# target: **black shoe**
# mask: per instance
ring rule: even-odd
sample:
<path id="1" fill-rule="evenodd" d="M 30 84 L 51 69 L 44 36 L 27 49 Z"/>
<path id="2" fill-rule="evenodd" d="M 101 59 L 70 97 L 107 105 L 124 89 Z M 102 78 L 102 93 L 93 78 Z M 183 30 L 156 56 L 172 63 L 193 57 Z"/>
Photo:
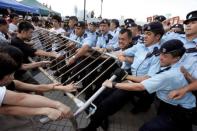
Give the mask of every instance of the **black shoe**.
<path id="1" fill-rule="evenodd" d="M 109 126 L 109 122 L 108 118 L 104 120 L 103 121 L 101 125 L 101 128 L 105 131 L 107 131 Z"/>

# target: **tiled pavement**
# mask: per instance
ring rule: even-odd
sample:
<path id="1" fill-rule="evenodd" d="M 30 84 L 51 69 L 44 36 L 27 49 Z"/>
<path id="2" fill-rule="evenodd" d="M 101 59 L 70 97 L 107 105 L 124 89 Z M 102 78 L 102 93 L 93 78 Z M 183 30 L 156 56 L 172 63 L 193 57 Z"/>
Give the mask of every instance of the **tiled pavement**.
<path id="1" fill-rule="evenodd" d="M 110 120 L 109 130 L 107 131 L 138 131 L 138 128 L 145 122 L 155 115 L 155 109 L 153 104 L 151 108 L 148 112 L 139 114 L 137 115 L 132 115 L 129 111 L 131 106 L 132 105 L 128 104 L 120 111 L 114 115 L 110 117 L 109 122 Z M 69 120 L 62 120 L 60 121 L 50 122 L 46 124 L 37 123 L 37 130 L 42 131 L 74 131 L 74 130 Z M 69 105 L 72 109 L 74 112 L 77 109 L 73 102 L 66 96 L 64 96 L 62 92 L 56 91 L 55 92 L 51 92 L 45 93 L 45 96 L 49 97 L 49 98 L 63 102 L 65 104 Z M 85 118 L 87 114 L 83 113 L 82 114 L 78 116 L 77 120 L 79 127 L 84 127 L 88 124 L 89 120 Z M 34 77 L 41 83 L 45 83 L 50 82 L 46 79 L 47 78 L 40 73 Z M 194 126 L 194 131 L 197 131 L 197 128 L 195 127 Z M 35 119 L 37 120 L 41 117 L 37 117 Z M 100 127 L 99 130 L 99 131 L 103 131 Z"/>

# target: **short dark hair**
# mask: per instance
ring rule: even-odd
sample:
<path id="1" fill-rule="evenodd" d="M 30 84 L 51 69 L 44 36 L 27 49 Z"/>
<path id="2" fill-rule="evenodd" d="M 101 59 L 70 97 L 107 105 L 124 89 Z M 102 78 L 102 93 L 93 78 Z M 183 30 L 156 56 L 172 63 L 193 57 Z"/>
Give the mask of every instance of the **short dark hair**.
<path id="1" fill-rule="evenodd" d="M 58 23 L 61 23 L 62 22 L 62 18 L 58 15 L 54 15 L 53 17 L 52 15 L 52 19 L 54 19 L 58 21 Z"/>
<path id="2" fill-rule="evenodd" d="M 8 24 L 6 20 L 2 18 L 0 18 L 0 25 L 7 25 Z"/>
<path id="3" fill-rule="evenodd" d="M 120 26 L 119 23 L 120 22 L 116 19 L 113 19 L 110 21 L 116 25 L 116 28 Z"/>
<path id="4" fill-rule="evenodd" d="M 70 15 L 69 20 L 73 20 L 77 22 L 78 22 L 78 18 L 75 16 L 71 16 Z"/>
<path id="5" fill-rule="evenodd" d="M 11 13 L 13 14 L 10 14 L 10 19 L 13 19 L 15 17 L 19 17 L 19 15 L 15 13 Z"/>
<path id="6" fill-rule="evenodd" d="M 21 33 L 21 31 L 27 31 L 31 29 L 35 30 L 34 29 L 34 28 L 32 24 L 26 21 L 22 21 L 24 22 L 19 23 L 18 28 L 18 32 Z"/>
<path id="7" fill-rule="evenodd" d="M 0 52 L 2 53 L 6 53 L 10 55 L 15 61 L 18 66 L 18 68 L 20 68 L 23 62 L 23 59 L 24 55 L 22 51 L 18 48 L 14 46 L 10 45 L 5 45 L 7 46 L 0 46 Z"/>
<path id="8" fill-rule="evenodd" d="M 138 31 L 140 31 L 142 34 L 142 26 L 141 25 L 137 25 Z"/>
<path id="9" fill-rule="evenodd" d="M 32 18 L 32 22 L 37 22 L 35 23 L 39 22 L 39 18 L 37 16 L 33 16 Z"/>
<path id="10" fill-rule="evenodd" d="M 132 32 L 128 29 L 121 29 L 119 33 L 120 34 L 128 33 L 127 34 L 129 39 L 132 39 Z"/>
<path id="11" fill-rule="evenodd" d="M 1 53 L 0 51 L 0 79 L 3 79 L 5 76 L 13 73 L 17 70 L 18 70 L 18 66 L 14 59 L 7 53 Z"/>

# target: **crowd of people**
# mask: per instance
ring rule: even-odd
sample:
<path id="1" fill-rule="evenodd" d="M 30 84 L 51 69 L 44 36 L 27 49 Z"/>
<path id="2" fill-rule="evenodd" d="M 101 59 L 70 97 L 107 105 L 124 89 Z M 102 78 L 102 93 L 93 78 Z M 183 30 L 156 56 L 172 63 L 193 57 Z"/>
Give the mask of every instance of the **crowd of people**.
<path id="1" fill-rule="evenodd" d="M 5 18 L 0 18 L 0 101 L 1 105 L 0 110 L 0 114 L 7 115 L 31 116 L 38 115 L 45 115 L 54 120 L 73 117 L 73 113 L 69 107 L 60 102 L 52 100 L 42 96 L 43 92 L 54 90 L 58 90 L 66 92 L 70 92 L 75 91 L 78 85 L 72 83 L 63 86 L 59 83 L 45 84 L 40 84 L 33 78 L 29 69 L 31 69 L 50 64 L 50 61 L 43 61 L 32 63 L 29 62 L 28 57 L 39 56 L 45 56 L 57 59 L 61 57 L 58 53 L 54 51 L 48 52 L 41 49 L 34 49 L 27 42 L 31 40 L 33 31 L 41 27 L 46 28 L 53 33 L 62 35 L 67 37 L 74 41 L 78 41 L 77 49 L 74 55 L 66 61 L 68 65 L 73 65 L 80 61 L 80 58 L 86 56 L 87 52 L 93 49 L 103 53 L 107 52 L 117 57 L 121 64 L 122 71 L 128 74 L 122 81 L 114 82 L 107 80 L 102 84 L 108 88 L 99 95 L 93 103 L 97 106 L 97 110 L 90 118 L 90 122 L 85 128 L 77 129 L 80 131 L 96 131 L 100 126 L 106 131 L 108 127 L 108 117 L 114 114 L 130 101 L 132 102 L 133 106 L 131 110 L 132 114 L 137 114 L 141 112 L 145 112 L 149 110 L 153 102 L 157 101 L 159 104 L 157 111 L 157 115 L 149 121 L 140 126 L 138 131 L 192 131 L 192 124 L 195 119 L 196 105 L 197 69 L 196 71 L 197 63 L 196 59 L 197 51 L 197 11 L 192 11 L 187 14 L 184 25 L 178 23 L 173 25 L 169 24 L 169 20 L 161 15 L 155 17 L 154 21 L 146 24 L 142 26 L 137 24 L 133 19 L 129 18 L 124 21 L 124 25 L 121 25 L 117 19 L 102 19 L 99 23 L 95 22 L 90 22 L 78 21 L 77 17 L 73 16 L 69 17 L 68 23 L 64 26 L 61 16 L 56 15 L 52 16 L 51 20 L 47 22 L 52 24 L 40 24 L 39 18 L 35 16 L 30 20 L 23 20 L 19 22 L 19 16 L 16 14 L 10 14 L 9 24 Z M 29 94 L 29 92 L 36 92 L 37 95 Z"/>

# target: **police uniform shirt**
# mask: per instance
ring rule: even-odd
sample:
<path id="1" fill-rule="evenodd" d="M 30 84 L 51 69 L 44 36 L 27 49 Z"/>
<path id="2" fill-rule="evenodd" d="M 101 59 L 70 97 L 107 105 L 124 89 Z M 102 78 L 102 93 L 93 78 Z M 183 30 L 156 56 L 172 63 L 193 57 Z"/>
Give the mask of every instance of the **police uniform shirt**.
<path id="1" fill-rule="evenodd" d="M 0 87 L 0 106 L 1 106 L 6 93 L 6 89 L 4 85 L 3 87 Z"/>
<path id="2" fill-rule="evenodd" d="M 115 44 L 119 41 L 117 39 L 113 38 L 113 35 L 109 32 L 105 34 L 101 34 L 98 36 L 96 46 L 102 48 L 112 48 L 114 44 Z"/>
<path id="3" fill-rule="evenodd" d="M 131 65 L 131 71 L 132 75 L 142 76 L 146 75 L 151 76 L 158 72 L 160 68 L 159 57 L 154 55 L 148 58 L 146 58 L 146 57 L 148 53 L 152 53 L 154 48 L 157 47 L 159 49 L 160 47 L 158 43 L 153 45 L 152 45 L 149 47 L 147 47 L 143 44 L 139 44 L 135 45 L 132 47 L 124 51 L 123 53 L 125 56 L 129 56 L 134 57 L 133 63 Z"/>
<path id="4" fill-rule="evenodd" d="M 185 34 L 180 34 L 173 32 L 166 32 L 162 37 L 160 41 L 160 43 L 161 45 L 167 41 L 171 40 L 172 39 L 177 39 L 183 42 L 184 44 L 185 38 Z"/>
<path id="5" fill-rule="evenodd" d="M 195 56 L 191 56 L 190 54 L 186 53 L 181 57 L 181 58 L 178 63 L 180 66 L 181 67 L 182 66 L 190 73 L 193 78 L 197 79 L 197 55 Z"/>
<path id="6" fill-rule="evenodd" d="M 25 43 L 24 42 L 24 41 L 17 37 L 13 38 L 11 41 L 11 45 L 12 45 L 18 48 L 23 52 L 24 56 L 23 63 L 29 63 L 28 58 L 29 57 L 34 57 L 35 56 L 35 52 L 38 50 L 34 49 Z"/>
<path id="7" fill-rule="evenodd" d="M 77 37 L 76 39 L 80 44 L 79 43 L 79 48 L 83 46 L 84 45 L 88 45 L 89 47 L 93 47 L 94 46 L 94 42 L 95 40 L 89 35 L 85 32 L 81 37 Z"/>
<path id="8" fill-rule="evenodd" d="M 197 37 L 191 41 L 189 41 L 186 39 L 185 38 L 184 46 L 186 49 L 190 50 L 190 48 L 196 48 L 197 46 Z M 193 52 L 187 52 L 187 54 L 191 57 L 192 57 L 196 58 L 197 54 L 197 51 Z"/>
<path id="9" fill-rule="evenodd" d="M 88 36 L 92 38 L 93 41 L 94 39 L 93 44 L 94 42 L 93 46 L 97 45 L 96 44 L 96 43 L 98 36 L 98 32 L 91 32 L 89 31 L 87 32 Z"/>
<path id="10" fill-rule="evenodd" d="M 186 36 L 184 35 L 186 34 L 180 34 L 173 32 L 167 32 L 162 38 L 160 43 L 162 44 L 163 43 L 169 40 L 173 39 L 177 39 L 183 42 L 184 44 L 184 46 L 186 49 L 195 48 L 197 47 L 197 38 L 196 38 L 191 41 L 187 40 Z M 191 56 L 193 56 L 197 54 L 197 52 L 192 52 L 194 53 L 187 53 Z"/>
<path id="11" fill-rule="evenodd" d="M 71 39 L 75 40 L 77 36 L 76 37 L 74 29 L 69 29 L 68 28 L 67 33 L 69 33 L 68 37 Z"/>
<path id="12" fill-rule="evenodd" d="M 153 76 L 150 78 L 141 82 L 145 88 L 150 94 L 156 92 L 156 96 L 161 100 L 169 104 L 177 106 L 178 105 L 179 105 L 184 108 L 190 109 L 196 107 L 196 99 L 194 95 L 190 92 L 186 93 L 182 98 L 176 100 L 174 99 L 170 99 L 168 95 L 169 95 L 170 91 L 178 89 L 188 85 L 188 83 L 183 74 L 181 73 L 179 64 L 174 64 L 176 65 L 172 65 L 170 69 L 162 72 Z"/>
<path id="13" fill-rule="evenodd" d="M 110 31 L 113 37 L 114 42 L 115 41 L 118 41 L 119 33 L 121 29 L 118 27 L 113 31 Z"/>
<path id="14" fill-rule="evenodd" d="M 6 39 L 5 35 L 1 32 L 0 33 L 0 45 L 5 45 L 10 44 L 11 41 L 7 39 Z"/>

